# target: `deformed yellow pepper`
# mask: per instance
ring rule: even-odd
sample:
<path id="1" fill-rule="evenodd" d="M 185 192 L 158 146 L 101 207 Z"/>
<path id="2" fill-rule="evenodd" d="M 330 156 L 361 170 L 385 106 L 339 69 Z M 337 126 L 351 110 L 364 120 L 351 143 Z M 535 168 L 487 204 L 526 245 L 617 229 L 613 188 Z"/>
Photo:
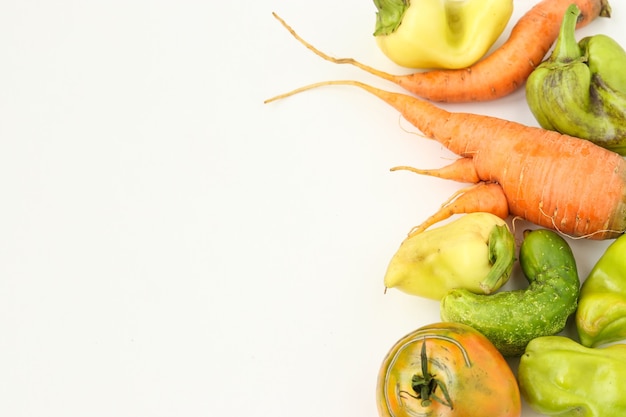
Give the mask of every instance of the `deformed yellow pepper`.
<path id="1" fill-rule="evenodd" d="M 464 288 L 474 293 L 488 294 L 495 291 L 508 281 L 515 261 L 515 239 L 504 220 L 490 213 L 477 212 L 467 214 L 447 224 L 407 237 L 401 244 L 389 263 L 384 279 L 385 288 L 395 288 L 406 293 L 432 299 L 439 300 L 453 288 Z"/>
<path id="2" fill-rule="evenodd" d="M 398 65 L 411 68 L 437 68 L 454 69 L 468 67 L 482 58 L 503 32 L 511 17 L 513 10 L 513 0 L 373 0 L 378 10 L 374 35 L 380 48 L 386 56 Z"/>

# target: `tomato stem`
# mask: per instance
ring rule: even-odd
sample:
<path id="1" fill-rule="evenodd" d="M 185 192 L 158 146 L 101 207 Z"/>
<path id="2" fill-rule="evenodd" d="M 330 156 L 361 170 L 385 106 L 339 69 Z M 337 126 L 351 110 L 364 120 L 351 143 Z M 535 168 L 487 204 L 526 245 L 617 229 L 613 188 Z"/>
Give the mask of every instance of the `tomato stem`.
<path id="1" fill-rule="evenodd" d="M 434 400 L 452 409 L 453 409 L 453 405 L 445 384 L 428 371 L 428 358 L 426 350 L 426 338 L 425 336 L 422 344 L 420 356 L 421 360 L 421 374 L 415 374 L 412 378 L 412 388 L 416 394 L 415 396 L 411 395 L 414 398 L 422 400 L 420 404 L 424 407 L 429 406 L 432 402 Z M 444 398 L 439 397 L 436 393 L 437 387 L 442 391 Z"/>

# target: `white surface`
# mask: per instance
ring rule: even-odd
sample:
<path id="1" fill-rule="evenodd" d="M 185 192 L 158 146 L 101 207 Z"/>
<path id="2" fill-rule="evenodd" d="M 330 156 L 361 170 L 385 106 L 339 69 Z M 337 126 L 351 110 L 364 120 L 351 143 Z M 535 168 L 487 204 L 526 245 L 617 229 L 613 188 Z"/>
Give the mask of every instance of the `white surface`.
<path id="1" fill-rule="evenodd" d="M 397 71 L 378 51 L 371 36 L 375 10 L 372 2 L 351 0 L 215 2 L 199 1 L 37 1 L 4 2 L 0 10 L 0 179 L 0 235 L 0 416 L 37 416 L 223 416 L 376 417 L 374 390 L 379 363 L 392 344 L 409 330 L 438 320 L 438 304 L 392 291 L 383 294 L 382 274 L 405 233 L 435 210 L 460 184 L 388 170 L 394 165 L 439 166 L 452 156 L 437 145 L 415 135 L 390 107 L 353 88 L 324 88 L 266 106 L 262 100 L 304 84 L 325 79 L 356 78 L 390 89 L 394 87 L 352 68 L 326 63 L 298 44 L 270 15 L 275 10 L 317 47 L 337 56 L 350 56 L 379 68 Z M 497 102 L 450 107 L 534 123 L 520 91 Z M 578 34 L 606 33 L 625 43 L 626 6 L 613 0 L 613 18 L 595 22 Z M 583 277 L 609 242 L 572 241 Z M 535 2 L 517 0 L 512 23 Z"/>

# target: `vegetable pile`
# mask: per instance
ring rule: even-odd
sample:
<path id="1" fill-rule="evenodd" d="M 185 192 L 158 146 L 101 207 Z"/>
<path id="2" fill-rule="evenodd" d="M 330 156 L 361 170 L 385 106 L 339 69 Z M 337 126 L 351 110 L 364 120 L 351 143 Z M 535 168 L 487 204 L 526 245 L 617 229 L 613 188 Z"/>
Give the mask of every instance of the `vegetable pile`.
<path id="1" fill-rule="evenodd" d="M 601 417 L 626 415 L 626 252 L 626 121 L 626 53 L 616 41 L 600 34 L 575 42 L 575 30 L 611 13 L 607 0 L 541 0 L 515 23 L 508 40 L 490 54 L 486 52 L 502 32 L 511 15 L 508 0 L 388 0 L 374 0 L 378 10 L 375 35 L 379 46 L 396 64 L 423 69 L 408 76 L 393 76 L 349 58 L 333 58 L 301 38 L 282 18 L 273 14 L 293 36 L 315 54 L 333 63 L 346 63 L 404 87 L 407 93 L 390 92 L 355 80 L 334 80 L 307 85 L 269 99 L 268 103 L 326 85 L 354 86 L 394 108 L 417 129 L 459 156 L 452 164 L 431 170 L 400 166 L 391 169 L 468 183 L 408 234 L 390 260 L 383 280 L 385 289 L 396 289 L 411 297 L 423 297 L 439 301 L 441 322 L 418 328 L 395 343 L 381 364 L 376 393 L 380 417 L 401 417 L 418 415 L 520 417 L 520 396 L 536 411 L 547 415 Z M 526 83 L 527 103 L 541 128 L 479 114 L 448 112 L 432 101 L 460 102 L 494 100 L 507 95 Z M 587 277 L 579 277 L 576 260 L 565 237 L 595 240 L 614 240 Z M 457 32 L 453 43 L 447 31 L 414 32 L 426 16 L 436 23 L 452 15 L 468 32 Z M 517 216 L 537 226 L 524 232 L 518 247 L 508 222 Z M 523 289 L 507 291 L 501 287 L 515 277 L 515 263 L 528 282 Z M 427 37 L 438 38 L 445 56 L 427 55 L 436 43 Z M 578 339 L 562 334 L 568 320 L 576 327 Z M 519 358 L 517 376 L 510 367 L 507 358 Z M 486 5 L 496 5 L 493 18 L 485 20 Z M 460 47 L 466 39 L 482 39 L 471 41 L 473 48 Z M 464 51 L 463 62 L 455 54 Z"/>

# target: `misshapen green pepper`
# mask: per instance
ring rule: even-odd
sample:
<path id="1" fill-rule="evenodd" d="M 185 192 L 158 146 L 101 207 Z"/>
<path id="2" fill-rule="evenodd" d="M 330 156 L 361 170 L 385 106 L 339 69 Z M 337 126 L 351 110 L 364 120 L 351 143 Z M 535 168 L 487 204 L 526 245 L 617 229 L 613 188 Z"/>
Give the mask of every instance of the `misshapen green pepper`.
<path id="1" fill-rule="evenodd" d="M 504 30 L 513 12 L 513 0 L 373 0 L 377 8 L 375 35 L 378 45 L 385 55 L 398 65 L 413 68 L 464 68 L 473 64 L 485 55 Z"/>
<path id="2" fill-rule="evenodd" d="M 626 344 L 617 344 L 602 348 L 587 348 L 569 338 L 561 336 L 546 336 L 534 339 L 528 345 L 520 360 L 518 371 L 518 380 L 521 393 L 526 402 L 536 411 L 549 416 L 570 417 L 621 417 L 626 415 Z"/>
<path id="3" fill-rule="evenodd" d="M 620 340 L 626 339 L 626 235 L 622 235 L 611 244 L 592 269 L 589 275 L 582 285 L 579 300 L 579 305 L 576 314 L 576 326 L 581 343 L 586 346 L 595 346 Z"/>
<path id="4" fill-rule="evenodd" d="M 466 214 L 447 224 L 415 234 L 410 234 L 402 243 L 390 261 L 384 278 L 385 288 L 395 288 L 409 294 L 439 300 L 452 288 L 464 288 L 473 293 L 487 294 L 495 291 L 508 281 L 515 261 L 515 239 L 504 220 L 492 214 L 479 212 Z"/>
<path id="5" fill-rule="evenodd" d="M 559 36 L 551 56 L 534 70 L 528 78 L 526 84 L 526 98 L 531 111 L 541 127 L 584 139 L 626 156 L 626 71 L 626 52 L 613 38 L 600 34 L 583 38 L 580 42 L 576 41 L 575 30 L 580 9 L 573 3 L 567 10 L 564 16 Z"/>

